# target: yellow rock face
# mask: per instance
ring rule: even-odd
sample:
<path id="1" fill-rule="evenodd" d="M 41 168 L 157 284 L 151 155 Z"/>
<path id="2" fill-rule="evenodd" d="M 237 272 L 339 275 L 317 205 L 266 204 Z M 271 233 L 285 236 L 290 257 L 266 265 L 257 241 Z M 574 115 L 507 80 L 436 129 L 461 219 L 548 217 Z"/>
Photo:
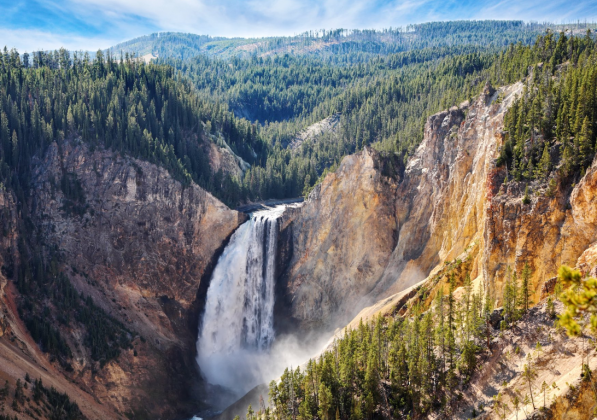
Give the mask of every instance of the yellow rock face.
<path id="1" fill-rule="evenodd" d="M 507 266 L 520 271 L 527 262 L 532 270 L 533 300 L 538 302 L 544 282 L 555 275 L 560 264 L 577 265 L 577 260 L 590 245 L 597 241 L 597 161 L 587 172 L 583 179 L 574 187 L 563 188 L 552 197 L 545 196 L 546 183 L 530 184 L 531 204 L 521 203 L 526 184 L 510 182 L 505 186 L 506 168 L 496 168 L 495 162 L 504 139 L 503 122 L 506 111 L 523 88 L 522 82 L 493 91 L 489 89 L 475 101 L 435 114 L 427 120 L 423 142 L 402 171 L 386 178 L 382 169 L 384 158 L 370 148 L 345 158 L 335 174 L 330 174 L 313 192 L 303 207 L 291 215 L 286 230 L 291 231 L 293 255 L 282 279 L 285 289 L 285 301 L 290 307 L 289 317 L 302 324 L 337 326 L 348 321 L 365 307 L 402 291 L 426 278 L 436 268 L 465 254 L 471 261 L 471 278 L 499 300 Z M 595 265 L 597 251 L 587 251 L 580 261 L 589 272 Z"/>

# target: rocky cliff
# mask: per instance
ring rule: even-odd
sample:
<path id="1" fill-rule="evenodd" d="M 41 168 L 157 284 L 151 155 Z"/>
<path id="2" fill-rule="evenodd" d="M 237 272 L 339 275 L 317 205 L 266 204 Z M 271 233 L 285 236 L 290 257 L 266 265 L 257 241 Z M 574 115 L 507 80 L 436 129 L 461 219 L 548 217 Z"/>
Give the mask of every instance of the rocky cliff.
<path id="1" fill-rule="evenodd" d="M 551 178 L 526 184 L 508 179 L 507 169 L 495 164 L 505 137 L 503 122 L 506 111 L 524 87 L 522 82 L 495 90 L 488 85 L 479 99 L 431 116 L 426 123 L 424 140 L 403 170 L 387 171 L 387 158 L 369 148 L 343 160 L 337 171 L 316 187 L 303 207 L 286 213 L 282 236 L 289 242 L 283 247 L 291 253 L 280 279 L 280 306 L 287 305 L 291 325 L 298 330 L 315 327 L 357 326 L 360 321 L 381 314 L 409 314 L 408 309 L 421 303 L 428 308 L 438 287 L 447 292 L 447 279 L 454 279 L 457 287 L 469 273 L 477 292 L 489 291 L 500 305 L 507 266 L 520 273 L 525 263 L 531 267 L 532 304 L 538 304 L 512 330 L 499 334 L 499 310 L 490 353 L 481 357 L 479 370 L 463 390 L 454 418 L 516 418 L 524 412 L 532 418 L 559 418 L 565 413 L 591 419 L 595 396 L 581 372 L 583 356 L 594 353 L 583 338 L 571 339 L 553 324 L 553 315 L 548 317 L 546 295 L 552 292 L 558 267 L 563 264 L 577 267 L 586 273 L 597 274 L 597 159 L 574 185 L 559 179 L 557 171 L 552 172 Z M 513 397 L 526 386 L 535 397 L 537 410 L 525 403 L 518 411 L 511 409 L 506 416 L 495 407 L 493 398 L 499 390 L 503 403 L 514 407 Z M 521 374 L 530 356 L 537 363 L 537 377 L 530 386 Z M 551 409 L 539 410 L 544 400 L 554 404 Z M 463 286 L 453 291 L 456 299 L 463 294 Z M 590 357 L 590 369 L 596 369 L 595 359 Z M 542 382 L 551 386 L 540 392 Z"/>
<path id="2" fill-rule="evenodd" d="M 594 268 L 597 262 L 594 245 L 597 240 L 597 213 L 594 208 L 597 195 L 597 161 L 595 161 L 576 185 L 563 185 L 549 194 L 547 184 L 534 183 L 529 185 L 531 193 L 529 205 L 523 202 L 524 185 L 513 182 L 499 187 L 488 208 L 485 224 L 485 245 L 483 257 L 484 274 L 489 284 L 499 289 L 506 266 L 516 267 L 519 271 L 525 263 L 529 263 L 533 271 L 534 297 L 536 303 L 540 299 L 542 287 L 546 280 L 555 276 L 558 268 L 562 263 L 575 267 L 578 258 L 582 256 L 579 267 L 587 272 Z M 505 175 L 503 171 L 498 175 L 502 180 Z"/>
<path id="3" fill-rule="evenodd" d="M 29 373 L 34 379 L 42 369 L 51 370 L 69 381 L 55 384 L 59 390 L 69 392 L 89 418 L 117 418 L 133 414 L 165 418 L 193 411 L 198 405 L 200 379 L 194 358 L 198 319 L 212 267 L 231 234 L 245 219 L 245 215 L 231 210 L 197 185 L 185 186 L 171 177 L 166 170 L 155 165 L 101 149 L 91 150 L 83 143 L 74 140 L 49 146 L 45 154 L 33 162 L 32 188 L 29 203 L 31 221 L 42 250 L 58 249 L 62 268 L 78 292 L 92 298 L 93 302 L 130 332 L 131 347 L 120 352 L 118 357 L 101 365 L 90 357 L 89 348 L 83 344 L 85 332 L 73 326 L 59 328 L 74 353 L 68 370 L 55 363 L 32 342 L 16 314 L 19 294 L 5 294 L 3 298 L 9 324 L 20 331 L 20 340 L 27 345 L 29 356 L 17 374 Z M 87 408 L 86 400 L 103 403 L 101 413 Z M 4 244 L 4 250 L 18 258 L 15 245 Z M 9 217 L 15 211 L 5 204 L 2 217 Z"/>
<path id="4" fill-rule="evenodd" d="M 355 305 L 371 291 L 384 269 L 396 244 L 397 220 L 394 199 L 398 183 L 394 177 L 382 175 L 382 163 L 376 151 L 367 149 L 359 154 L 346 157 L 336 172 L 327 176 L 323 182 L 315 188 L 307 202 L 299 209 L 287 210 L 282 237 L 291 236 L 292 253 L 285 276 L 287 280 L 287 292 L 291 297 L 291 317 L 299 321 L 318 322 L 331 316 L 340 314 Z"/>
<path id="5" fill-rule="evenodd" d="M 557 191 L 547 193 L 547 182 L 530 184 L 530 204 L 524 204 L 523 197 L 526 185 L 512 181 L 505 182 L 507 169 L 496 167 L 496 159 L 504 140 L 503 124 L 504 114 L 525 85 L 519 83 L 496 90 L 487 85 L 478 99 L 431 116 L 425 126 L 424 140 L 403 170 L 384 171 L 384 157 L 369 148 L 344 159 L 336 173 L 328 175 L 313 192 L 303 207 L 288 214 L 284 234 L 291 238 L 292 255 L 281 279 L 281 302 L 290 306 L 289 315 L 295 324 L 337 326 L 368 304 L 398 293 L 423 280 L 446 263 L 464 255 L 470 260 L 470 273 L 476 284 L 486 286 L 499 300 L 506 266 L 520 271 L 526 262 L 531 268 L 535 303 L 539 301 L 544 282 L 554 276 L 559 266 L 564 263 L 574 266 L 579 258 L 597 239 L 597 214 L 594 210 L 597 176 L 597 161 L 575 186 L 561 186 Z M 585 252 L 587 271 L 595 265 L 594 251 Z"/>

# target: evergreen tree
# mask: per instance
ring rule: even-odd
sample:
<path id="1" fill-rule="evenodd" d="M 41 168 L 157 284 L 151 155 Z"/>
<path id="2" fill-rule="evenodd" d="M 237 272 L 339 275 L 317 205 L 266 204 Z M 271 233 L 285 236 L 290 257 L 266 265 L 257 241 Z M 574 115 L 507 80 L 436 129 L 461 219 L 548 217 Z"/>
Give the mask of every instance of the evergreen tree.
<path id="1" fill-rule="evenodd" d="M 534 402 L 533 393 L 533 383 L 537 376 L 536 368 L 532 365 L 532 360 L 529 353 L 528 361 L 523 368 L 522 377 L 527 383 L 529 389 L 529 393 L 533 409 L 536 409 Z"/>
<path id="2" fill-rule="evenodd" d="M 540 160 L 537 166 L 536 171 L 535 177 L 541 179 L 546 179 L 551 171 L 551 159 L 549 151 L 548 143 L 546 142 L 544 146 L 543 152 Z"/>
<path id="3" fill-rule="evenodd" d="M 578 141 L 579 145 L 579 158 L 582 166 L 589 164 L 594 154 L 594 150 L 592 138 L 592 126 L 588 116 L 583 119 L 582 127 L 579 134 L 578 133 L 579 139 Z"/>

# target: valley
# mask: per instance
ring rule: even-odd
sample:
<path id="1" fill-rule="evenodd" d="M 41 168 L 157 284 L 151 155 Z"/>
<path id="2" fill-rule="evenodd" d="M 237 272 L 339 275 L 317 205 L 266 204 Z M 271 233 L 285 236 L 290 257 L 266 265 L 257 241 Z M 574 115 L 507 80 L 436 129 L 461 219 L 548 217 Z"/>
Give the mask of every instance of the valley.
<path id="1" fill-rule="evenodd" d="M 168 32 L 141 37 L 93 54 L 62 50 L 27 53 L 5 49 L 0 62 L 0 419 L 119 419 L 308 420 L 449 419 L 592 418 L 595 398 L 594 279 L 597 274 L 597 159 L 597 42 L 594 24 L 540 24 L 517 21 L 460 21 L 431 23 L 377 31 L 325 31 L 286 37 L 227 38 Z"/>

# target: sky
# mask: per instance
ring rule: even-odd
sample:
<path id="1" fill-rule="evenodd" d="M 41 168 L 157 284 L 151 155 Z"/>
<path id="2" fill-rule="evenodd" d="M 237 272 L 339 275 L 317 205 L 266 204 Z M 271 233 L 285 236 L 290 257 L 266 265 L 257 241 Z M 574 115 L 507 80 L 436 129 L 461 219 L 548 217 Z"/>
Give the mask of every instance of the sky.
<path id="1" fill-rule="evenodd" d="M 187 32 L 204 35 L 232 37 L 256 37 L 297 34 L 308 30 L 341 28 L 350 29 L 376 29 L 405 26 L 410 23 L 470 19 L 511 19 L 540 22 L 568 23 L 579 20 L 593 22 L 597 21 L 597 0 L 0 0 L 0 47 L 17 48 L 20 52 L 64 47 L 73 50 L 95 50 L 108 47 L 135 37 L 161 31 Z"/>

